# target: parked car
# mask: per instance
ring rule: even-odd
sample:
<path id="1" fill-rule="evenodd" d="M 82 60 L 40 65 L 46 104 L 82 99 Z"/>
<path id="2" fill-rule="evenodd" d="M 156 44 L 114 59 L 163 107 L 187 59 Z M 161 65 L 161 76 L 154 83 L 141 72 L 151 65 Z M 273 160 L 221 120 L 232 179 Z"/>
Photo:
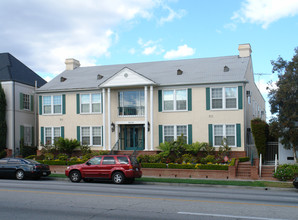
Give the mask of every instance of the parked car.
<path id="1" fill-rule="evenodd" d="M 27 177 L 38 179 L 42 176 L 47 176 L 51 174 L 51 172 L 48 165 L 45 165 L 38 162 L 34 160 L 29 159 L 17 158 L 4 158 L 0 159 L 0 177 L 14 177 L 19 180 L 23 180 Z"/>
<path id="2" fill-rule="evenodd" d="M 111 180 L 116 184 L 120 184 L 125 182 L 129 183 L 133 182 L 135 178 L 140 178 L 142 175 L 141 167 L 137 160 L 134 156 L 120 155 L 104 155 L 102 156 L 96 156 L 92 158 L 84 164 L 73 165 L 68 167 L 65 171 L 65 175 L 69 177 L 72 182 L 80 182 L 82 178 L 84 182 L 89 182 L 95 179 L 107 179 Z"/>
<path id="3" fill-rule="evenodd" d="M 298 176 L 297 174 L 293 181 L 293 184 L 296 189 L 298 189 Z"/>

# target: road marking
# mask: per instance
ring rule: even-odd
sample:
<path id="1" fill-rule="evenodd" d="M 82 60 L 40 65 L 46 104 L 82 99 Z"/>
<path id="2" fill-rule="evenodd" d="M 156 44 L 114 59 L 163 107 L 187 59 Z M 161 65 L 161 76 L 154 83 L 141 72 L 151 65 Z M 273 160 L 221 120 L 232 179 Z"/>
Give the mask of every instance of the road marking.
<path id="1" fill-rule="evenodd" d="M 225 204 L 244 205 L 264 206 L 275 207 L 279 207 L 294 208 L 298 208 L 298 206 L 282 205 L 266 204 L 250 203 L 232 202 L 218 201 L 198 200 L 175 199 L 163 198 L 144 197 L 126 196 L 103 195 L 95 194 L 72 193 L 60 192 L 52 192 L 38 191 L 20 190 L 16 190 L 0 189 L 0 192 L 17 192 L 30 193 L 43 194 L 62 195 L 84 196 L 97 197 L 117 198 L 132 199 L 137 199 L 156 200 L 170 201 L 189 202 L 193 202 L 212 203 Z"/>
<path id="2" fill-rule="evenodd" d="M 268 218 L 258 217 L 242 216 L 225 215 L 217 214 L 200 213 L 183 212 L 178 212 L 178 214 L 191 215 L 204 216 L 221 217 L 228 218 L 245 219 L 263 220 L 286 220 L 284 219 L 280 219 Z"/>

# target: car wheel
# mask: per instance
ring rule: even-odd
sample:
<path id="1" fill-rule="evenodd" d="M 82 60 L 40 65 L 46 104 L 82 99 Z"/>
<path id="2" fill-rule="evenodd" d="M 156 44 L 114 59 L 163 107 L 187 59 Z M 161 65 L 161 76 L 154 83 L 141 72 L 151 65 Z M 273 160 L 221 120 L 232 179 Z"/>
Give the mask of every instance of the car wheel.
<path id="1" fill-rule="evenodd" d="M 73 182 L 80 182 L 81 180 L 81 175 L 79 171 L 72 171 L 69 176 L 70 180 Z"/>
<path id="2" fill-rule="evenodd" d="M 119 172 L 115 172 L 112 176 L 112 179 L 113 183 L 117 184 L 121 184 L 125 181 L 125 177 L 123 173 Z"/>
<path id="3" fill-rule="evenodd" d="M 25 176 L 25 174 L 23 170 L 17 170 L 16 173 L 16 179 L 19 180 L 23 180 Z"/>

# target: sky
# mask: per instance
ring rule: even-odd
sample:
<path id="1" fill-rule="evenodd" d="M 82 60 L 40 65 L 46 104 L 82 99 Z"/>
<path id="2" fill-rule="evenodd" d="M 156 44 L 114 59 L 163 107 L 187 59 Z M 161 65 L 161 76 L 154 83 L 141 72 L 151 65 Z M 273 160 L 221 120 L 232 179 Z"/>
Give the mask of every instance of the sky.
<path id="1" fill-rule="evenodd" d="M 180 59 L 199 58 L 238 55 L 238 44 L 250 43 L 252 50 L 252 60 L 256 83 L 267 102 L 266 106 L 267 120 L 271 117 L 266 88 L 270 81 L 275 82 L 278 78 L 276 73 L 272 73 L 271 60 L 276 60 L 280 56 L 286 60 L 291 60 L 294 54 L 294 48 L 298 46 L 298 0 L 171 0 L 49 0 L 45 1 L 37 0 L 0 0 L 0 53 L 8 52 L 14 56 L 46 80 L 49 81 L 65 70 L 65 58 L 74 58 L 80 61 L 81 66 L 87 66 L 132 63 Z"/>

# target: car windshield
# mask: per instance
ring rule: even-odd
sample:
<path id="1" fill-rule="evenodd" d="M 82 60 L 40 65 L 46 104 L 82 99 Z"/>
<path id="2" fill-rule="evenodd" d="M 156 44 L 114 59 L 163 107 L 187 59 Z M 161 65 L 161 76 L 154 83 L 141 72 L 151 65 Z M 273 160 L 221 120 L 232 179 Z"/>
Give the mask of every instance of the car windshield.
<path id="1" fill-rule="evenodd" d="M 40 163 L 34 160 L 30 159 L 27 159 L 23 161 L 26 163 L 37 164 L 41 164 Z"/>

